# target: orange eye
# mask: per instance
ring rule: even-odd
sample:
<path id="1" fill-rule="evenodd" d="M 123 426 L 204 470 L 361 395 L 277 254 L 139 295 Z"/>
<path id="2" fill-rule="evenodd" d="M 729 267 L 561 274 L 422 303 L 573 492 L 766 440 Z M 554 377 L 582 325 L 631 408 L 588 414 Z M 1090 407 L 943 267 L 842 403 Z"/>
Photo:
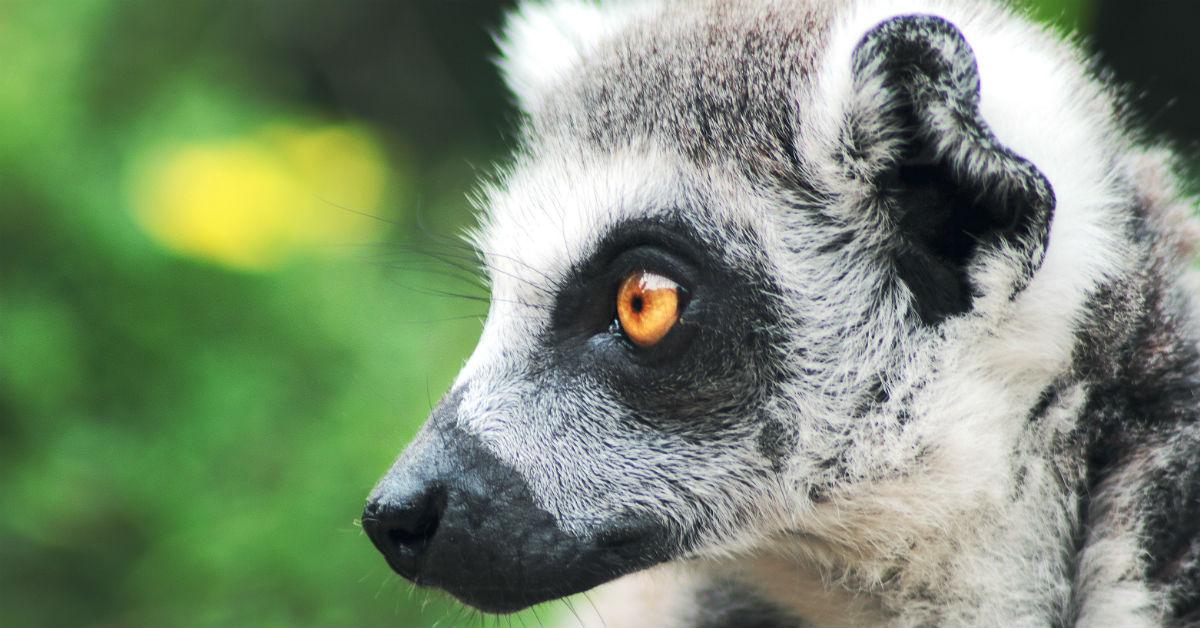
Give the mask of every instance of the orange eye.
<path id="1" fill-rule="evenodd" d="M 617 297 L 617 313 L 619 322 L 627 337 L 638 346 L 649 347 L 661 341 L 680 319 L 681 287 L 669 278 L 646 271 L 636 271 L 624 279 L 620 286 Z"/>

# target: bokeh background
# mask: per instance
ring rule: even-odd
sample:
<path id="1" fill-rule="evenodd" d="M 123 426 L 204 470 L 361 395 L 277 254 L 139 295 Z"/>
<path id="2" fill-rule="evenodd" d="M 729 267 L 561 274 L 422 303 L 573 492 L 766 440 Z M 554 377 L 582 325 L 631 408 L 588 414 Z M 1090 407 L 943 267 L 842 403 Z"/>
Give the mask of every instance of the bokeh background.
<path id="1" fill-rule="evenodd" d="M 509 145 L 517 118 L 490 63 L 501 3 L 458 0 L 0 0 L 0 626 L 444 626 L 481 621 L 442 596 L 416 592 L 386 569 L 355 521 L 365 496 L 453 378 L 479 332 L 486 293 L 471 277 L 472 257 L 454 239 L 472 221 L 466 195 Z M 1199 130 L 1195 2 L 1041 0 L 1024 3 L 1039 19 L 1083 33 L 1131 90 L 1145 123 L 1194 155 Z M 539 625 L 560 609 L 546 608 L 500 625 Z"/>

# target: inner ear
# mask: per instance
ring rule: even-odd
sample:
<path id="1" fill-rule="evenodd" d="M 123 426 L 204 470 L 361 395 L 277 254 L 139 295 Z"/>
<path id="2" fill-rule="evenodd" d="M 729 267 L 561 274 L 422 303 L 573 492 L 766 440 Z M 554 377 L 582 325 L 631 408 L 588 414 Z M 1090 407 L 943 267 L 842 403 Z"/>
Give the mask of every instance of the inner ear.
<path id="1" fill-rule="evenodd" d="M 994 207 L 991 196 L 978 194 L 971 182 L 958 179 L 948 161 L 935 155 L 929 145 L 918 138 L 906 143 L 898 160 L 885 172 L 881 188 L 890 199 L 895 221 L 907 244 L 930 254 L 940 261 L 955 267 L 966 267 L 981 241 L 985 241 L 992 232 L 1007 233 L 1015 227 L 1015 215 L 1003 207 Z"/>
<path id="2" fill-rule="evenodd" d="M 875 136 L 892 143 L 889 158 L 875 169 L 875 184 L 897 228 L 892 252 L 897 275 L 911 293 L 914 310 L 926 324 L 932 324 L 970 310 L 976 293 L 970 278 L 971 263 L 985 250 L 1015 251 L 1017 257 L 1013 293 L 1023 289 L 1043 260 L 1055 201 L 1049 182 L 1032 164 L 999 142 L 979 112 L 980 80 L 974 54 L 959 30 L 950 22 L 934 16 L 916 15 L 893 18 L 870 30 L 854 52 L 855 88 L 880 92 L 865 101 L 879 103 L 879 109 L 863 119 L 875 119 L 884 129 Z"/>

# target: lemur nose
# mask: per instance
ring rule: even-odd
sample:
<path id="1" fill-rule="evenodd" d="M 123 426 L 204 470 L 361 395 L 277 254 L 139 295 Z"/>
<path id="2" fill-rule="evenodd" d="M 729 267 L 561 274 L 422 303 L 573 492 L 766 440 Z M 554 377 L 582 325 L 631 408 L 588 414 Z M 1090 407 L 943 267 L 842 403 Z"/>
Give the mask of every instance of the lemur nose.
<path id="1" fill-rule="evenodd" d="M 365 508 L 362 519 L 363 528 L 373 543 L 397 572 L 410 579 L 415 579 L 420 569 L 423 557 L 437 531 L 446 507 L 446 490 L 437 484 L 425 484 L 405 493 L 382 496 L 371 500 Z"/>

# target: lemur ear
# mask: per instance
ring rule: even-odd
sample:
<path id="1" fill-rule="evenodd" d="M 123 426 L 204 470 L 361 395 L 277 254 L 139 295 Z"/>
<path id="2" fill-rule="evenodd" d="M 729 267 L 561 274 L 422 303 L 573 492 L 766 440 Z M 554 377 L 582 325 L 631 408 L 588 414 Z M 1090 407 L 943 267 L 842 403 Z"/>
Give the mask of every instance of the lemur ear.
<path id="1" fill-rule="evenodd" d="M 970 310 L 974 298 L 984 291 L 970 272 L 989 253 L 1010 257 L 1017 274 L 1005 282 L 1011 296 L 1022 290 L 1043 262 L 1055 200 L 1049 180 L 1032 164 L 999 142 L 980 113 L 980 78 L 974 54 L 961 32 L 952 23 L 935 16 L 914 15 L 893 18 L 871 29 L 856 47 L 853 58 L 854 82 L 861 101 L 875 103 L 876 110 L 859 119 L 873 119 L 874 132 L 859 130 L 859 138 L 872 135 L 877 143 L 885 145 L 885 158 L 870 174 L 891 214 L 898 235 L 894 251 L 897 275 L 908 286 L 921 319 L 930 324 Z"/>
<path id="2" fill-rule="evenodd" d="M 543 99 L 557 83 L 578 66 L 593 48 L 628 24 L 630 20 L 651 6 L 650 0 L 524 0 L 516 9 L 508 13 L 497 40 L 500 52 L 498 63 L 506 83 L 516 98 L 518 106 L 526 112 L 534 112 L 539 108 Z"/>

